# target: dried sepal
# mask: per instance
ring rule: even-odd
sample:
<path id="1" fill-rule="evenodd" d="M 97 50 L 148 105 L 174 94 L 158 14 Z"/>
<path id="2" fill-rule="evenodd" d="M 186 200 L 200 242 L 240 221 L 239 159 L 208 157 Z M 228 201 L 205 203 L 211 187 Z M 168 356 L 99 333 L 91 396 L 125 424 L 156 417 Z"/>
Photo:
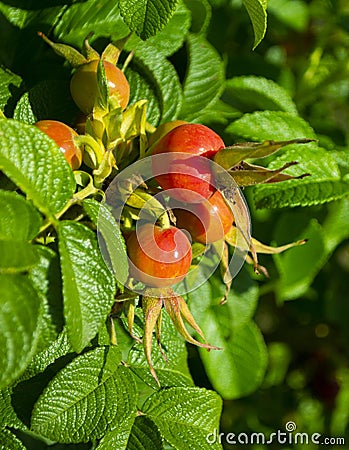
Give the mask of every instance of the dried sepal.
<path id="1" fill-rule="evenodd" d="M 143 342 L 143 346 L 146 358 L 152 375 L 160 387 L 160 384 L 157 375 L 153 366 L 151 354 L 152 352 L 152 344 L 153 332 L 159 319 L 161 320 L 161 311 L 163 304 L 163 300 L 161 297 L 151 296 L 142 296 L 142 306 L 145 325 L 144 328 Z"/>
<path id="2" fill-rule="evenodd" d="M 236 168 L 238 169 L 233 168 L 230 172 L 236 183 L 240 186 L 247 186 L 265 183 L 269 183 L 280 182 L 292 179 L 301 179 L 305 177 L 311 175 L 306 173 L 298 176 L 294 176 L 282 173 L 283 171 L 292 166 L 298 164 L 295 161 L 287 163 L 281 167 L 274 170 L 268 169 L 262 166 L 255 165 L 249 164 L 244 161 Z"/>
<path id="3" fill-rule="evenodd" d="M 262 158 L 271 155 L 283 147 L 292 144 L 304 144 L 314 142 L 314 139 L 301 138 L 299 139 L 295 139 L 284 141 L 275 141 L 269 140 L 262 142 L 252 142 L 240 143 L 229 146 L 218 151 L 213 158 L 216 163 L 228 170 L 239 164 L 246 159 L 253 158 Z"/>

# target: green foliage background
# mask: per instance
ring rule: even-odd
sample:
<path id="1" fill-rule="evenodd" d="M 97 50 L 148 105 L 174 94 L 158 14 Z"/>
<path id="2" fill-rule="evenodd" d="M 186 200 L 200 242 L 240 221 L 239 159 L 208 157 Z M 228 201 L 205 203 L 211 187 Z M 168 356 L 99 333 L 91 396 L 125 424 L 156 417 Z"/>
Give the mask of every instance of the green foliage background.
<path id="1" fill-rule="evenodd" d="M 268 0 L 216 0 L 68 1 L 8 0 L 0 2 L 0 108 L 9 119 L 0 119 L 0 367 L 0 449 L 74 448 L 79 449 L 189 449 L 221 448 L 221 444 L 210 445 L 205 437 L 218 427 L 222 403 L 221 432 L 274 432 L 291 419 L 297 424 L 297 431 L 349 438 L 348 304 L 349 238 L 349 75 L 349 9 L 344 0 Z M 132 30 L 123 58 L 133 49 L 135 54 L 126 72 L 131 88 L 131 103 L 148 98 L 147 120 L 155 126 L 177 118 L 208 125 L 219 132 L 227 145 L 242 141 L 285 140 L 310 137 L 317 141 L 305 146 L 290 145 L 260 163 L 274 169 L 292 160 L 300 163 L 288 169 L 289 175 L 311 174 L 308 178 L 246 188 L 245 192 L 251 211 L 254 237 L 277 246 L 307 237 L 308 243 L 279 255 L 262 257 L 261 263 L 267 267 L 271 278 L 258 277 L 246 266 L 235 280 L 226 305 L 218 305 L 225 291 L 218 273 L 187 298 L 192 312 L 212 344 L 224 347 L 224 352 L 208 352 L 185 346 L 165 317 L 163 334 L 170 365 L 165 364 L 159 352 L 154 355 L 155 367 L 164 390 L 159 390 L 149 373 L 142 351 L 127 334 L 123 319 L 115 320 L 119 347 L 111 347 L 105 322 L 114 300 L 115 284 L 100 255 L 94 230 L 99 204 L 91 199 L 80 205 L 84 220 L 79 224 L 60 214 L 72 197 L 77 184 L 58 148 L 31 125 L 37 120 L 49 118 L 72 124 L 78 112 L 69 95 L 70 68 L 35 33 L 41 30 L 54 40 L 80 47 L 84 38 L 93 30 L 91 42 L 100 51 L 110 41 L 122 38 Z M 48 219 L 55 223 L 56 234 L 53 243 L 36 239 Z M 125 249 L 116 228 L 115 241 L 121 255 Z M 268 448 L 260 444 L 245 448 Z"/>

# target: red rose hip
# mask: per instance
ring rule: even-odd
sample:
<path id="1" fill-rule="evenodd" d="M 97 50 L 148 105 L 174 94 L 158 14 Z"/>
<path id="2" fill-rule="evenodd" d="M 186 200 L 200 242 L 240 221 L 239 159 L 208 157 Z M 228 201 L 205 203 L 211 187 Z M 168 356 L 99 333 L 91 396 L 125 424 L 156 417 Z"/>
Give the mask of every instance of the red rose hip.
<path id="1" fill-rule="evenodd" d="M 61 122 L 53 120 L 42 120 L 35 123 L 35 126 L 38 128 L 56 142 L 63 154 L 65 158 L 73 170 L 77 170 L 80 166 L 82 162 L 82 152 L 79 146 L 75 144 L 73 137 L 78 136 L 78 134 L 72 128 L 65 124 Z"/>
<path id="2" fill-rule="evenodd" d="M 152 154 L 155 158 L 153 160 L 153 172 L 156 179 L 159 184 L 164 190 L 175 189 L 175 191 L 169 192 L 169 195 L 178 200 L 195 203 L 200 201 L 204 198 L 209 198 L 215 190 L 213 183 L 213 176 L 211 168 L 212 164 L 210 160 L 220 149 L 225 147 L 223 140 L 212 129 L 200 124 L 183 124 L 173 129 L 155 144 Z M 155 155 L 166 155 L 166 157 L 156 158 Z"/>
<path id="3" fill-rule="evenodd" d="M 190 205 L 185 206 L 189 209 L 173 209 L 177 220 L 176 227 L 186 229 L 191 235 L 193 240 L 205 244 L 212 243 L 224 238 L 231 228 L 234 221 L 234 217 L 230 208 L 219 191 L 216 191 L 208 200 Z"/>
<path id="4" fill-rule="evenodd" d="M 137 230 L 132 232 L 127 241 L 127 249 L 130 261 L 130 273 L 132 277 L 148 286 L 155 287 L 168 287 L 181 281 L 186 275 L 190 268 L 192 256 L 191 245 L 185 233 L 174 226 L 164 229 L 156 225 L 149 224 L 139 226 Z"/>

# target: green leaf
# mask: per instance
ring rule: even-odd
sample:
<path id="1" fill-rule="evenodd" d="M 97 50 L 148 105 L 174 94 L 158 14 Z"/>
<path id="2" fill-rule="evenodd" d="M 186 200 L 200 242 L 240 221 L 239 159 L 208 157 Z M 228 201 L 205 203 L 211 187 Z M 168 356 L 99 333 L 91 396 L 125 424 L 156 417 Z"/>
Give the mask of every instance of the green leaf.
<path id="1" fill-rule="evenodd" d="M 150 419 L 145 416 L 137 416 L 134 421 L 122 422 L 122 426 L 110 432 L 108 432 L 100 442 L 96 450 L 107 450 L 111 449 L 124 450 L 130 449 L 145 450 L 160 450 L 164 449 L 161 436 L 155 424 Z"/>
<path id="2" fill-rule="evenodd" d="M 243 3 L 250 17 L 252 24 L 255 38 L 254 43 L 253 50 L 257 47 L 264 37 L 266 31 L 267 25 L 267 10 L 266 12 L 267 4 L 267 0 L 243 0 Z"/>
<path id="3" fill-rule="evenodd" d="M 214 429 L 218 429 L 222 403 L 220 397 L 214 392 L 198 388 L 172 387 L 155 393 L 147 399 L 142 408 L 142 412 L 144 413 L 155 423 L 164 439 L 177 450 L 200 450 L 216 448 L 216 449 L 223 448 L 217 442 L 213 445 L 209 444 L 206 438 Z"/>
<path id="4" fill-rule="evenodd" d="M 67 202 L 72 196 L 75 189 L 75 181 L 71 170 L 58 146 L 47 136 L 35 127 L 9 119 L 0 119 L 0 138 L 2 142 L 0 150 L 0 168 L 32 201 L 41 212 L 51 217 L 63 209 Z"/>
<path id="5" fill-rule="evenodd" d="M 139 450 L 162 450 L 163 448 L 162 438 L 158 429 L 154 422 L 145 416 L 138 416 L 135 421 L 132 428 L 128 443 L 128 448 L 133 448 Z"/>
<path id="6" fill-rule="evenodd" d="M 125 242 L 119 227 L 107 206 L 89 198 L 83 202 L 84 209 L 98 229 L 99 237 L 99 244 L 103 249 L 103 256 L 110 258 L 110 268 L 117 276 L 117 280 L 122 288 L 128 279 L 128 259 Z"/>
<path id="7" fill-rule="evenodd" d="M 99 249 L 96 236 L 90 229 L 81 224 L 70 221 L 61 221 L 58 229 L 59 239 L 59 249 L 63 282 L 64 312 L 69 339 L 73 348 L 77 352 L 81 352 L 95 335 L 110 311 L 114 301 L 115 287 L 115 281 L 112 274 L 105 264 Z"/>
<path id="8" fill-rule="evenodd" d="M 68 6 L 54 30 L 55 39 L 73 45 L 77 47 L 81 47 L 83 40 L 93 31 L 91 41 L 103 37 L 110 36 L 112 42 L 129 34 L 129 29 L 122 19 L 119 9 L 118 2 L 112 2 L 105 0 L 98 1 L 98 9 L 95 5 L 95 0 L 87 0 L 82 3 L 78 2 Z"/>
<path id="9" fill-rule="evenodd" d="M 63 329 L 63 307 L 61 277 L 58 255 L 52 250 L 46 246 L 36 245 L 35 248 L 37 256 L 39 259 L 38 263 L 30 269 L 29 277 L 41 300 L 43 305 L 43 315 L 40 324 L 40 338 L 37 347 L 37 353 L 45 349 L 57 338 L 58 334 Z"/>
<path id="10" fill-rule="evenodd" d="M 0 390 L 0 430 L 6 426 L 18 429 L 24 429 L 25 427 L 18 417 L 13 407 L 12 402 L 12 389 L 7 388 L 7 389 Z"/>
<path id="11" fill-rule="evenodd" d="M 267 356 L 264 342 L 260 332 L 256 326 L 251 320 L 257 305 L 259 291 L 257 283 L 252 280 L 247 270 L 243 269 L 233 281 L 232 288 L 225 304 L 219 304 L 225 293 L 220 276 L 216 273 L 204 284 L 188 295 L 191 311 L 204 333 L 209 343 L 223 349 L 209 352 L 200 349 L 200 354 L 209 378 L 213 386 L 223 397 L 228 399 L 237 398 L 250 393 L 257 389 L 262 381 L 266 365 Z"/>
<path id="12" fill-rule="evenodd" d="M 0 110 L 4 111 L 11 101 L 13 102 L 14 93 L 18 92 L 22 81 L 21 77 L 13 73 L 7 69 L 0 67 Z"/>
<path id="13" fill-rule="evenodd" d="M 196 117 L 198 112 L 207 107 L 218 99 L 223 90 L 224 76 L 224 68 L 222 60 L 217 52 L 203 37 L 194 35 L 188 35 L 188 42 L 189 64 L 184 84 L 184 92 L 183 103 L 179 118 L 188 121 L 193 121 Z"/>
<path id="14" fill-rule="evenodd" d="M 125 74 L 128 80 L 130 87 L 130 98 L 129 105 L 132 105 L 143 99 L 147 99 L 147 109 L 146 111 L 147 119 L 153 126 L 157 126 L 161 119 L 161 102 L 155 87 L 153 79 L 151 76 L 146 76 L 142 68 L 142 63 L 138 66 L 132 66 L 127 67 Z"/>
<path id="15" fill-rule="evenodd" d="M 332 203 L 329 207 L 329 211 L 323 224 L 323 226 L 326 251 L 329 253 L 333 251 L 337 246 L 341 242 L 349 237 L 349 229 L 348 225 L 349 221 L 349 198 L 343 198 L 342 200 Z"/>
<path id="16" fill-rule="evenodd" d="M 52 364 L 61 357 L 73 352 L 73 350 L 69 342 L 67 333 L 65 328 L 61 334 L 45 349 L 35 355 L 30 362 L 25 371 L 21 377 L 21 380 L 26 380 L 33 377 L 39 373 L 43 372 L 48 366 Z"/>
<path id="17" fill-rule="evenodd" d="M 282 254 L 273 257 L 277 267 L 280 277 L 277 282 L 276 291 L 277 297 L 279 301 L 291 300 L 297 298 L 306 293 L 314 278 L 323 265 L 327 258 L 328 254 L 325 247 L 325 237 L 323 229 L 316 219 L 312 219 L 309 223 L 304 223 L 304 218 L 296 214 L 287 213 L 282 216 L 277 225 L 275 232 L 275 237 L 277 242 L 284 240 L 285 230 L 298 230 L 293 233 L 292 237 L 300 237 L 308 239 L 308 242 L 303 246 L 293 248 Z"/>
<path id="18" fill-rule="evenodd" d="M 162 316 L 162 329 L 161 344 L 167 358 L 166 362 L 156 342 L 153 343 L 152 356 L 154 367 L 160 383 L 162 387 L 177 386 L 184 386 L 193 385 L 187 363 L 187 353 L 185 341 L 178 333 L 168 315 L 164 313 Z M 144 353 L 143 346 L 139 344 L 135 344 L 129 354 L 127 362 L 131 370 L 142 380 L 148 385 L 154 389 L 158 389 L 158 384 L 150 373 L 149 366 Z M 139 327 L 135 322 L 134 331 L 137 336 L 141 337 L 143 333 L 143 329 Z"/>
<path id="19" fill-rule="evenodd" d="M 131 30 L 135 32 L 141 39 L 145 40 L 152 36 L 156 35 L 168 22 L 173 14 L 178 4 L 178 0 L 120 0 L 119 5 L 121 14 L 124 20 Z"/>
<path id="20" fill-rule="evenodd" d="M 256 186 L 254 192 L 254 199 L 258 208 L 276 208 L 300 206 L 307 206 L 319 204 L 339 199 L 348 195 L 349 191 L 349 184 L 340 179 L 340 172 L 337 164 L 331 153 L 312 144 L 304 146 L 301 152 L 296 146 L 290 146 L 281 156 L 274 159 L 268 167 L 272 169 L 281 166 L 288 161 L 297 161 L 298 164 L 287 169 L 284 173 L 294 176 L 298 176 L 308 172 L 311 175 L 301 180 L 288 180 L 281 183 Z"/>
<path id="21" fill-rule="evenodd" d="M 227 80 L 223 100 L 244 112 L 250 112 L 254 110 L 278 110 L 287 112 L 292 115 L 298 115 L 296 106 L 287 91 L 273 81 L 262 77 L 252 76 L 241 76 L 232 78 Z"/>
<path id="22" fill-rule="evenodd" d="M 285 140 L 303 138 L 316 139 L 316 135 L 310 125 L 301 118 L 297 117 L 285 112 L 267 111 L 258 111 L 251 114 L 246 114 L 241 118 L 237 120 L 228 126 L 225 131 L 234 136 L 238 136 L 255 141 L 274 140 Z"/>
<path id="23" fill-rule="evenodd" d="M 135 422 L 134 418 L 130 417 L 130 419 L 122 421 L 121 424 L 111 431 L 108 431 L 98 444 L 96 450 L 108 450 L 112 449 L 125 450 L 129 449 L 128 444 L 133 423 Z M 138 450 L 139 447 L 135 446 L 134 448 Z M 139 441 L 138 446 L 142 444 Z M 136 417 L 136 421 L 137 419 L 140 417 Z M 140 450 L 143 450 L 141 446 Z"/>
<path id="24" fill-rule="evenodd" d="M 219 393 L 226 399 L 233 399 L 248 395 L 255 391 L 262 383 L 267 364 L 267 350 L 261 332 L 254 322 L 250 321 L 241 326 L 234 332 L 232 328 L 228 329 L 220 314 L 215 314 L 211 311 L 206 317 L 205 322 L 200 324 L 208 340 L 214 344 L 223 348 L 222 350 L 207 352 L 200 350 L 200 354 L 208 376 L 215 390 Z"/>
<path id="25" fill-rule="evenodd" d="M 184 0 L 187 7 L 190 9 L 192 18 L 190 31 L 196 34 L 201 33 L 205 33 L 209 25 L 212 13 L 211 7 L 210 3 L 206 0 Z"/>
<path id="26" fill-rule="evenodd" d="M 44 80 L 33 87 L 21 97 L 16 106 L 14 113 L 14 119 L 29 124 L 33 124 L 37 121 L 46 119 L 62 121 L 63 123 L 70 124 L 75 120 L 78 114 L 78 110 L 69 93 L 70 91 L 68 80 Z"/>
<path id="27" fill-rule="evenodd" d="M 24 197 L 14 192 L 0 190 L 0 239 L 19 240 L 28 241 L 33 239 L 38 233 L 42 224 L 42 219 L 39 213 L 33 206 L 31 202 L 26 200 Z"/>
<path id="28" fill-rule="evenodd" d="M 145 43 L 140 43 L 135 50 L 135 64 L 139 66 L 147 75 L 147 77 L 155 83 L 157 95 L 159 99 L 159 103 L 161 108 L 161 122 L 167 122 L 176 119 L 179 113 L 182 103 L 182 91 L 178 76 L 172 64 L 155 48 Z"/>
<path id="29" fill-rule="evenodd" d="M 17 275 L 0 274 L 0 298 L 2 299 L 0 305 L 0 365 L 2 369 L 0 375 L 0 388 L 8 386 L 24 371 L 35 351 L 39 335 L 39 322 L 41 310 L 40 300 L 37 294 L 29 280 L 25 275 L 15 274 Z"/>
<path id="30" fill-rule="evenodd" d="M 120 365 L 120 352 L 114 347 L 100 347 L 76 358 L 58 373 L 51 381 L 35 405 L 32 416 L 32 429 L 42 435 L 54 441 L 65 443 L 78 443 L 101 438 L 108 430 L 112 430 L 116 423 L 119 427 L 121 422 L 125 421 L 136 412 L 136 403 L 137 399 L 135 382 L 129 370 Z"/>
<path id="31" fill-rule="evenodd" d="M 2 429 L 1 431 L 0 429 L 0 450 L 26 450 L 26 448 L 23 444 L 10 430 L 6 429 Z"/>
<path id="32" fill-rule="evenodd" d="M 4 240 L 0 239 L 0 273 L 10 273 L 21 272 L 25 271 L 29 269 L 37 263 L 39 259 L 36 251 L 35 247 L 28 243 L 20 241 L 10 240 Z"/>
<path id="33" fill-rule="evenodd" d="M 147 44 L 148 44 L 154 47 L 165 56 L 169 56 L 176 52 L 182 45 L 189 30 L 191 18 L 190 13 L 184 5 L 180 3 L 172 17 L 164 28 L 154 36 L 147 40 Z M 130 50 L 135 49 L 140 42 L 140 39 L 137 35 L 133 34 L 126 44 L 126 48 Z"/>

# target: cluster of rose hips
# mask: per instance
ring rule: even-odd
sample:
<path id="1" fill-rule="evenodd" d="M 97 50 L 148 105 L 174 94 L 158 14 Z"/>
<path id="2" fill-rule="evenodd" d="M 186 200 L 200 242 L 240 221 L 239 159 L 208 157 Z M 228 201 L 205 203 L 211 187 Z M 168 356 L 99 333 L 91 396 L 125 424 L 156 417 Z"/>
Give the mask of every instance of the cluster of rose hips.
<path id="1" fill-rule="evenodd" d="M 213 183 L 213 174 L 210 166 L 205 164 L 205 158 L 210 159 L 224 146 L 222 139 L 213 131 L 204 125 L 187 123 L 176 121 L 159 127 L 154 138 L 155 142 L 152 147 L 153 165 L 156 181 L 165 193 L 173 199 L 172 210 L 176 226 L 161 227 L 157 225 L 145 224 L 131 234 L 127 242 L 128 251 L 131 262 L 131 273 L 138 280 L 149 286 L 156 287 L 167 287 L 177 283 L 183 279 L 190 269 L 192 257 L 191 244 L 183 230 L 187 230 L 193 241 L 205 244 L 209 244 L 222 239 L 232 226 L 234 218 L 231 210 L 219 190 L 215 189 Z M 169 156 L 167 158 L 155 158 L 160 154 Z"/>
<path id="2" fill-rule="evenodd" d="M 103 185 L 136 160 L 151 156 L 153 168 L 152 190 L 144 184 L 143 196 L 156 202 L 156 191 L 167 195 L 165 213 L 155 218 L 155 223 L 148 221 L 144 223 L 140 220 L 140 210 L 148 204 L 135 206 L 136 212 L 132 209 L 131 220 L 126 220 L 127 208 L 123 210 L 120 225 L 125 238 L 129 262 L 130 281 L 143 284 L 141 295 L 144 323 L 143 345 L 152 376 L 157 379 L 151 360 L 152 339 L 154 328 L 160 341 L 161 311 L 164 306 L 179 333 L 189 342 L 208 349 L 215 348 L 206 343 L 203 333 L 192 316 L 184 299 L 173 291 L 172 286 L 182 281 L 190 270 L 194 256 L 191 241 L 205 247 L 220 240 L 233 246 L 237 243 L 234 232 L 238 227 L 236 213 L 235 218 L 222 190 L 218 189 L 212 164 L 230 171 L 241 185 L 280 181 L 294 178 L 281 172 L 295 162 L 289 163 L 277 170 L 271 170 L 244 162 L 245 157 L 263 157 L 290 143 L 304 143 L 309 141 L 304 139 L 285 142 L 244 143 L 226 148 L 223 141 L 214 131 L 203 125 L 176 121 L 160 125 L 156 131 L 146 120 L 146 99 L 129 105 L 130 86 L 122 70 L 116 66 L 122 45 L 109 44 L 100 56 L 85 39 L 82 54 L 68 46 L 51 42 L 47 37 L 39 33 L 48 44 L 75 67 L 70 86 L 73 99 L 83 115 L 76 123 L 74 129 L 64 123 L 52 120 L 41 120 L 34 124 L 56 142 L 72 170 L 76 171 L 84 164 L 90 183 L 74 194 L 77 201 L 98 192 L 104 196 Z M 137 297 L 128 284 L 124 294 L 116 297 L 116 304 L 120 302 L 125 305 L 128 317 L 129 331 L 133 335 L 134 308 Z M 277 253 L 301 242 L 273 249 L 253 239 L 248 245 L 252 255 L 251 261 L 257 270 L 256 252 Z M 204 344 L 193 338 L 185 327 L 184 322 L 188 323 L 202 339 Z M 228 271 L 226 260 L 221 266 Z"/>
<path id="3" fill-rule="evenodd" d="M 131 275 L 138 281 L 152 287 L 168 287 L 182 280 L 190 269 L 192 258 L 191 244 L 187 236 L 181 229 L 188 230 L 193 241 L 208 244 L 223 238 L 233 224 L 233 216 L 231 210 L 218 190 L 213 188 L 211 169 L 203 167 L 199 176 L 195 173 L 201 169 L 183 160 L 189 173 L 183 174 L 183 167 L 174 168 L 167 174 L 156 177 L 159 186 L 164 190 L 170 190 L 170 195 L 176 199 L 191 205 L 190 210 L 182 209 L 178 203 L 173 210 L 176 218 L 176 226 L 162 227 L 158 225 L 147 224 L 128 234 L 127 245 L 128 254 L 131 262 Z M 153 155 L 164 153 L 172 154 L 185 153 L 193 157 L 198 156 L 211 158 L 221 149 L 225 147 L 221 138 L 205 125 L 191 124 L 181 121 L 174 121 L 160 126 L 149 140 Z M 85 117 L 82 124 L 93 112 L 98 94 L 98 81 L 97 72 L 99 59 L 94 59 L 78 66 L 71 79 L 70 87 L 72 98 Z M 78 139 L 78 133 L 71 127 L 61 122 L 53 120 L 40 120 L 35 125 L 55 141 L 73 170 L 79 169 L 83 161 L 84 147 Z M 116 65 L 104 60 L 103 65 L 110 95 L 118 99 L 121 110 L 125 110 L 129 102 L 130 90 L 129 84 L 124 74 Z M 86 132 L 80 121 L 75 128 Z"/>

